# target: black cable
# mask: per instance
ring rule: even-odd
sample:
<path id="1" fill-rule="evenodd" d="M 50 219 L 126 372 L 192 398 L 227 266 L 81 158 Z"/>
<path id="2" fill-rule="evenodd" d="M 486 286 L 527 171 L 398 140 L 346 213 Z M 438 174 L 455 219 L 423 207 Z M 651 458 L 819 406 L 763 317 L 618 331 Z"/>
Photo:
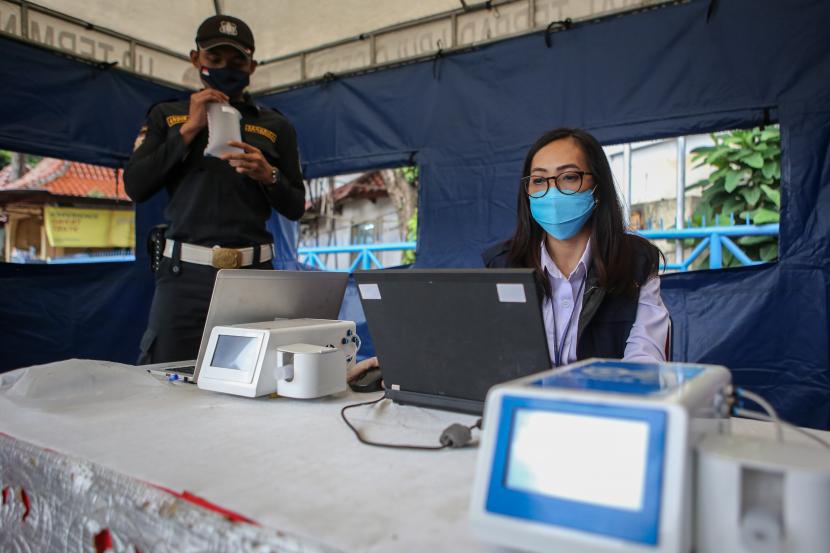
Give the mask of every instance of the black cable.
<path id="1" fill-rule="evenodd" d="M 116 204 L 120 204 L 119 192 L 119 171 L 120 167 L 114 169 L 115 187 L 115 202 Z"/>
<path id="2" fill-rule="evenodd" d="M 553 45 L 552 33 L 557 31 L 564 30 L 569 30 L 572 26 L 573 22 L 571 18 L 567 18 L 564 20 L 559 20 L 551 22 L 547 27 L 544 33 L 544 38 L 547 49 Z"/>
<path id="3" fill-rule="evenodd" d="M 759 130 L 763 131 L 767 126 L 771 124 L 770 109 L 769 107 L 763 107 L 763 118 L 761 123 L 759 126 Z"/>
<path id="4" fill-rule="evenodd" d="M 341 417 L 345 423 L 352 431 L 358 440 L 365 445 L 395 449 L 401 449 L 427 451 L 435 451 L 444 449 L 449 447 L 454 448 L 466 447 L 470 445 L 472 430 L 477 428 L 481 430 L 482 420 L 478 419 L 475 424 L 468 427 L 457 423 L 452 425 L 443 431 L 439 441 L 441 445 L 431 446 L 423 445 L 401 444 L 394 444 L 370 441 L 362 437 L 360 433 L 347 418 L 345 412 L 350 409 L 362 406 L 368 406 L 377 404 L 387 398 L 384 395 L 375 400 L 345 406 L 340 410 Z M 460 428 L 464 431 L 459 432 Z"/>
<path id="5" fill-rule="evenodd" d="M 437 80 L 440 78 L 439 72 L 439 62 L 443 55 L 443 50 L 440 46 L 440 39 L 439 42 L 439 48 L 433 58 L 432 70 L 433 78 Z"/>
<path id="6" fill-rule="evenodd" d="M 718 7 L 718 0 L 709 0 L 709 3 L 707 7 L 706 20 L 707 24 L 712 20 L 717 11 Z"/>

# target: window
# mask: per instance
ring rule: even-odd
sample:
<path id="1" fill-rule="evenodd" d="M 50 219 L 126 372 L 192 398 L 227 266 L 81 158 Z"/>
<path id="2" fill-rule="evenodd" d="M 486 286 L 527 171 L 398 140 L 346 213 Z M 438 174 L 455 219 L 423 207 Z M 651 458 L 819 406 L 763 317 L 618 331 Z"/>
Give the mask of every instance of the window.
<path id="1" fill-rule="evenodd" d="M 742 266 L 771 261 L 777 259 L 778 229 L 780 202 L 780 130 L 776 124 L 762 128 L 743 129 L 610 146 L 605 148 L 626 209 L 629 228 L 653 240 L 666 255 L 668 271 Z M 678 229 L 685 229 L 686 237 L 681 237 Z"/>
<path id="2" fill-rule="evenodd" d="M 19 263 L 82 263 L 108 261 L 134 261 L 135 221 L 134 209 L 124 190 L 120 170 L 87 164 L 10 152 L 0 152 L 0 222 L 3 238 L 1 261 Z"/>
<path id="3" fill-rule="evenodd" d="M 328 270 L 346 270 L 362 268 L 375 268 L 395 266 L 414 261 L 414 243 L 416 236 L 418 172 L 416 166 L 394 169 L 376 170 L 355 174 L 341 175 L 308 181 L 309 197 L 306 213 L 301 220 L 301 233 L 299 259 L 309 265 Z"/>

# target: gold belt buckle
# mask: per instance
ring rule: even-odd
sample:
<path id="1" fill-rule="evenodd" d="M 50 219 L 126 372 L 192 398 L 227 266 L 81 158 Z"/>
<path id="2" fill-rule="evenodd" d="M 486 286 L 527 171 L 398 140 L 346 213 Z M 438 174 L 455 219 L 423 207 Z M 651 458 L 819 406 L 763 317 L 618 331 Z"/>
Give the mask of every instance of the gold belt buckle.
<path id="1" fill-rule="evenodd" d="M 212 253 L 212 267 L 219 269 L 236 269 L 241 267 L 242 255 L 239 250 L 231 248 L 225 248 L 214 246 Z"/>

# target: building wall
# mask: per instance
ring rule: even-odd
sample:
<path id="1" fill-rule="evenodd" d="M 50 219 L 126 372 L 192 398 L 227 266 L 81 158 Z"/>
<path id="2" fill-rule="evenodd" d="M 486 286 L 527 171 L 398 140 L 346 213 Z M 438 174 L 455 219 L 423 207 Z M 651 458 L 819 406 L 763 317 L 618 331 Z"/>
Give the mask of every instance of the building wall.
<path id="1" fill-rule="evenodd" d="M 7 262 L 17 262 L 21 263 L 34 262 L 48 262 L 55 259 L 76 254 L 95 254 L 120 250 L 115 247 L 56 247 L 49 244 L 44 223 L 44 205 L 20 203 L 3 206 L 7 220 L 2 229 L 0 236 L 3 240 L 2 249 L 0 260 Z M 69 206 L 90 209 L 112 209 L 113 206 L 90 205 L 82 203 Z"/>
<path id="2" fill-rule="evenodd" d="M 676 228 L 677 202 L 677 181 L 678 163 L 676 138 L 631 144 L 631 198 L 629 198 L 625 177 L 624 145 L 605 147 L 609 159 L 620 199 L 626 207 L 629 227 L 640 230 L 645 229 Z M 687 136 L 685 151 L 685 186 L 690 185 L 709 176 L 713 169 L 709 166 L 694 167 L 691 151 L 697 147 L 714 145 L 709 134 Z M 701 198 L 701 188 L 685 191 L 684 221 L 690 220 Z M 669 263 L 676 262 L 676 249 L 674 241 L 658 240 L 654 244 L 663 251 Z M 686 247 L 684 253 L 689 254 L 691 247 Z"/>
<path id="3" fill-rule="evenodd" d="M 35 253 L 39 256 L 43 253 L 41 250 L 41 230 L 43 226 L 42 218 L 33 216 L 17 219 L 15 227 L 15 233 L 13 247 L 22 250 L 27 250 L 34 248 Z"/>
<path id="4" fill-rule="evenodd" d="M 624 205 L 641 210 L 645 216 L 644 206 L 665 200 L 676 200 L 677 174 L 677 143 L 675 139 L 666 139 L 632 144 L 631 158 L 632 174 L 631 198 L 629 198 L 625 179 L 623 145 L 605 147 L 607 153 L 620 197 Z M 707 177 L 713 169 L 708 166 L 694 167 L 690 152 L 696 147 L 713 145 L 710 135 L 695 135 L 686 137 L 685 160 L 685 181 L 687 186 Z M 648 209 L 652 228 L 659 228 L 661 218 L 666 229 L 674 226 L 675 214 L 674 207 L 672 211 Z M 700 198 L 701 192 L 698 188 L 686 191 L 686 218 L 691 217 L 695 203 L 691 198 Z M 648 228 L 648 220 L 644 216 L 641 228 Z"/>
<path id="5" fill-rule="evenodd" d="M 320 220 L 317 235 L 311 227 L 304 229 L 300 245 L 302 247 L 345 245 L 367 243 L 385 243 L 403 241 L 405 237 L 405 230 L 399 222 L 397 214 L 390 198 L 384 197 L 374 201 L 366 199 L 348 199 L 341 204 L 342 210 L 334 219 L 334 230 L 331 230 L 331 220 Z M 320 257 L 329 269 L 348 269 L 358 254 L 328 254 Z M 400 265 L 403 252 L 397 251 L 375 253 L 384 267 Z"/>

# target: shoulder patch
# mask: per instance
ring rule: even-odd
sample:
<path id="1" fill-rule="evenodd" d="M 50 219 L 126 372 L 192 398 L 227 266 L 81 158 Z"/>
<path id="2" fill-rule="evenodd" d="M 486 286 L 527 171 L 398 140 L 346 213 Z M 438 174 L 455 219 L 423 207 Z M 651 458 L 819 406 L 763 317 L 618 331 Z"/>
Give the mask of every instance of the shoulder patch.
<path id="1" fill-rule="evenodd" d="M 269 140 L 273 143 L 276 143 L 277 136 L 274 132 L 266 128 L 256 125 L 248 124 L 244 124 L 244 131 L 261 135 Z"/>
<path id="2" fill-rule="evenodd" d="M 140 147 L 144 140 L 147 134 L 148 126 L 144 124 L 141 128 L 134 142 L 133 152 L 135 151 Z"/>
<path id="3" fill-rule="evenodd" d="M 166 122 L 168 127 L 172 127 L 178 124 L 183 124 L 189 119 L 189 115 L 171 115 L 166 117 Z"/>

